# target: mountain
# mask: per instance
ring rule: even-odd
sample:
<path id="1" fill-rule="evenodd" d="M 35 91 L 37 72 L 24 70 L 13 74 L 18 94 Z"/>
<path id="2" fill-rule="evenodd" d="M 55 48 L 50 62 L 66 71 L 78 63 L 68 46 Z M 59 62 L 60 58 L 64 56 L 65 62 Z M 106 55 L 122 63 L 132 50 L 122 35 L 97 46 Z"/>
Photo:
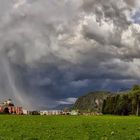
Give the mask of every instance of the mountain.
<path id="1" fill-rule="evenodd" d="M 98 91 L 96 92 L 91 92 L 85 95 L 78 98 L 73 107 L 73 109 L 77 109 L 82 112 L 86 112 L 91 111 L 101 112 L 102 111 L 102 107 L 104 99 L 106 99 L 106 97 L 113 94 L 114 93 L 103 91 Z"/>

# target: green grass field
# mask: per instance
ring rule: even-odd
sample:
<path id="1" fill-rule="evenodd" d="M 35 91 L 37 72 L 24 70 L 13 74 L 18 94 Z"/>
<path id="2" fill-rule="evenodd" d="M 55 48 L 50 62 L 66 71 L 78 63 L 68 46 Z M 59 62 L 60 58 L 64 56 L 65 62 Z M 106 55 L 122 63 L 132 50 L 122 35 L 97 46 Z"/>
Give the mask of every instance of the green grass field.
<path id="1" fill-rule="evenodd" d="M 0 118 L 0 140 L 139 140 L 140 138 L 140 117 L 131 116 L 127 117 L 115 116 L 21 116 L 5 115 L 1 115 Z"/>

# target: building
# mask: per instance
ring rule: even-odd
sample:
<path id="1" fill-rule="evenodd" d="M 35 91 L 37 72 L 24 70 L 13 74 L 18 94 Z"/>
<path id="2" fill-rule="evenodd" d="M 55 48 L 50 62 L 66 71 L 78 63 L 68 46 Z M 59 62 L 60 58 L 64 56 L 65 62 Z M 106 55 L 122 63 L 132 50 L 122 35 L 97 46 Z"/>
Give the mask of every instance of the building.
<path id="1" fill-rule="evenodd" d="M 61 115 L 62 113 L 62 111 L 60 110 L 43 110 L 45 111 L 40 111 L 40 115 Z"/>
<path id="2" fill-rule="evenodd" d="M 70 115 L 77 116 L 75 115 L 79 115 L 79 114 L 78 110 L 72 110 L 70 113 Z"/>
<path id="3" fill-rule="evenodd" d="M 23 109 L 23 115 L 30 115 L 30 111 L 29 111 L 25 109 Z"/>
<path id="4" fill-rule="evenodd" d="M 14 106 L 14 105 L 11 99 L 7 99 L 9 100 L 2 102 L 4 103 L 0 103 L 0 113 L 13 114 L 19 114 L 17 115 L 23 114 L 23 112 L 22 107 Z"/>

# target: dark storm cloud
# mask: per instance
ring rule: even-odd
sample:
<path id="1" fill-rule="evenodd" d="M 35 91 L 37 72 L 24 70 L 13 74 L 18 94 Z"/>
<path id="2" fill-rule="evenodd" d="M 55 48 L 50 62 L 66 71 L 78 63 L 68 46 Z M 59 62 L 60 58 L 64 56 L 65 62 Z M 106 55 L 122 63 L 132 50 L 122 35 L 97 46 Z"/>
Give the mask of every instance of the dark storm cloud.
<path id="1" fill-rule="evenodd" d="M 0 26 L 0 59 L 0 85 L 0 90 L 1 98 L 14 98 L 17 102 L 23 105 L 28 105 L 28 107 L 51 106 L 55 105 L 59 103 L 65 104 L 73 102 L 77 97 L 89 91 L 101 89 L 113 90 L 117 90 L 130 87 L 133 83 L 138 83 L 140 79 L 140 75 L 139 71 L 140 67 L 139 62 L 140 40 L 139 36 L 140 32 L 140 27 L 137 23 L 137 14 L 139 10 L 139 0 L 75 0 L 39 0 L 5 0 L 0 7 L 1 12 L 0 17 L 1 21 Z"/>

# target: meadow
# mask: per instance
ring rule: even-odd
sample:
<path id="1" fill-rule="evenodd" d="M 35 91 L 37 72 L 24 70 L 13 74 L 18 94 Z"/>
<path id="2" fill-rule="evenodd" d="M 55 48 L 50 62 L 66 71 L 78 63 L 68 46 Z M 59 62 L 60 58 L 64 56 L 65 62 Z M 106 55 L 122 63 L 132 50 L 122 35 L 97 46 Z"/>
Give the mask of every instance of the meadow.
<path id="1" fill-rule="evenodd" d="M 28 116 L 0 115 L 0 140 L 139 140 L 140 138 L 140 117 L 132 116 Z"/>

